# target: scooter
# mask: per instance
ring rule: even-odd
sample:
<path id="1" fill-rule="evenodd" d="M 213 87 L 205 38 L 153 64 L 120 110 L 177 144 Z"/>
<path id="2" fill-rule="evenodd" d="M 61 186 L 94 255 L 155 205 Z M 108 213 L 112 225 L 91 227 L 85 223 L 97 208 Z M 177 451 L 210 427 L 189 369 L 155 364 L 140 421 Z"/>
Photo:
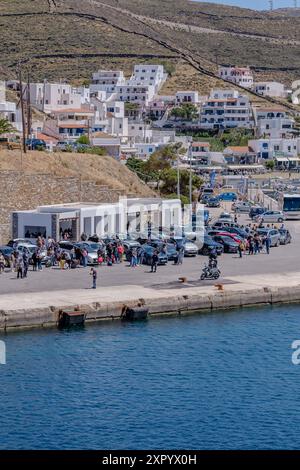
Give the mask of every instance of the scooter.
<path id="1" fill-rule="evenodd" d="M 205 265 L 205 266 L 203 269 L 200 279 L 203 280 L 212 279 L 216 280 L 220 278 L 221 273 L 217 266 L 209 266 Z"/>

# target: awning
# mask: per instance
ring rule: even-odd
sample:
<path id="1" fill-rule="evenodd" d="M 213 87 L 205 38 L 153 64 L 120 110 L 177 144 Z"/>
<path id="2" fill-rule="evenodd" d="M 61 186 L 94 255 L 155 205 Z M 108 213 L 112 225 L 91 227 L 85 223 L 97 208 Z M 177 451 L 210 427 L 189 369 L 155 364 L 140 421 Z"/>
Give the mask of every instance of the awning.
<path id="1" fill-rule="evenodd" d="M 228 169 L 231 170 L 249 170 L 260 169 L 264 169 L 264 166 L 262 165 L 228 165 Z"/>
<path id="2" fill-rule="evenodd" d="M 298 157 L 289 157 L 288 160 L 294 162 L 300 161 L 300 158 Z"/>
<path id="3" fill-rule="evenodd" d="M 288 163 L 289 161 L 289 159 L 284 157 L 276 157 L 276 161 L 282 163 Z"/>

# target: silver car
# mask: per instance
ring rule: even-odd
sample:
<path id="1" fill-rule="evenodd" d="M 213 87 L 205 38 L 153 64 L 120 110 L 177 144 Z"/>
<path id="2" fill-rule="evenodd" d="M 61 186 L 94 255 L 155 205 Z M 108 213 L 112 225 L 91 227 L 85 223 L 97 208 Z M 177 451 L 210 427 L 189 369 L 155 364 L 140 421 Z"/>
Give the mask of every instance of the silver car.
<path id="1" fill-rule="evenodd" d="M 232 210 L 236 213 L 249 213 L 250 210 L 252 206 L 249 202 L 239 201 L 232 205 Z"/>
<path id="2" fill-rule="evenodd" d="M 280 241 L 281 237 L 280 233 L 277 229 L 273 229 L 261 228 L 257 230 L 257 232 L 258 234 L 263 237 L 268 236 L 270 236 L 269 237 L 271 241 L 271 247 L 277 247 L 280 245 Z"/>
<path id="3" fill-rule="evenodd" d="M 271 223 L 280 223 L 284 221 L 285 219 L 285 217 L 282 211 L 269 210 L 261 214 L 256 216 L 255 219 L 256 222 Z"/>

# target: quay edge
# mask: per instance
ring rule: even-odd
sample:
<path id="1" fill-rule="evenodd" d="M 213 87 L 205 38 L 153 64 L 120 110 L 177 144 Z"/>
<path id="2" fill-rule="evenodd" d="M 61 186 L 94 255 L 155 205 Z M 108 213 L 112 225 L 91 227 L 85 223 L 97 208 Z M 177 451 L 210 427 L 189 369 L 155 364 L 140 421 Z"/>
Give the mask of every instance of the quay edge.
<path id="1" fill-rule="evenodd" d="M 88 304 L 75 304 L 71 307 L 62 305 L 53 307 L 39 308 L 30 308 L 15 310 L 0 310 L 0 332 L 7 332 L 17 330 L 24 330 L 36 328 L 52 328 L 58 326 L 58 319 L 60 311 L 72 308 L 86 314 L 86 323 L 120 320 L 123 306 L 135 307 L 141 303 L 149 309 L 149 318 L 156 317 L 201 313 L 262 305 L 270 305 L 282 303 L 300 303 L 300 285 L 295 286 L 263 287 L 259 288 L 252 286 L 248 289 L 216 291 L 205 294 L 203 292 L 198 294 L 191 293 L 169 295 L 159 298 L 151 297 L 143 299 L 139 298 L 124 301 L 106 302 L 92 302 Z"/>

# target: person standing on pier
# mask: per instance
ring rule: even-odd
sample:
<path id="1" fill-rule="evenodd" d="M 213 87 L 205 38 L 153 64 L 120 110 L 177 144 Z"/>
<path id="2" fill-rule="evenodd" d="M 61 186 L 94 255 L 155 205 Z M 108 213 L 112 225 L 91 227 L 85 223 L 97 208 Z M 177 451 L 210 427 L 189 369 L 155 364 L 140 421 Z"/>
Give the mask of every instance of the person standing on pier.
<path id="1" fill-rule="evenodd" d="M 91 268 L 90 274 L 92 277 L 92 281 L 93 281 L 92 285 L 92 289 L 96 289 L 97 285 L 97 276 L 98 274 L 95 268 Z"/>
<path id="2" fill-rule="evenodd" d="M 156 274 L 157 270 L 157 267 L 159 259 L 158 252 L 155 250 L 152 256 L 151 265 L 151 270 L 152 274 L 154 271 Z"/>

